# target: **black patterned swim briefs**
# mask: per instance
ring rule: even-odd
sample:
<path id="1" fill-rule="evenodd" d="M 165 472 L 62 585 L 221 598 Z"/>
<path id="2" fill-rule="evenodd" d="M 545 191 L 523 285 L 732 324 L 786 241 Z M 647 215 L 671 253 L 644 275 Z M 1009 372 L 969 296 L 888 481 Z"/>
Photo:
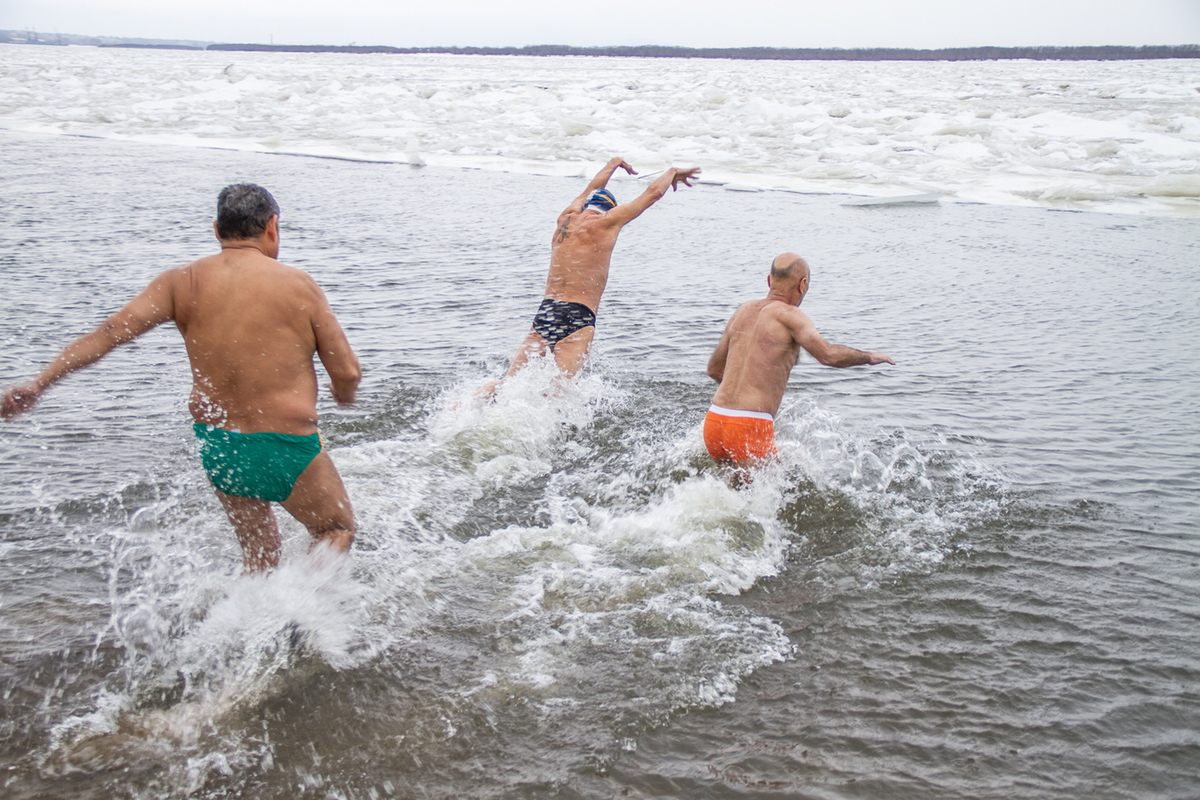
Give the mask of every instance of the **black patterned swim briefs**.
<path id="1" fill-rule="evenodd" d="M 552 348 L 559 342 L 582 328 L 595 325 L 596 315 L 588 306 L 578 303 L 546 298 L 542 302 L 533 321 L 533 330 L 549 343 Z"/>

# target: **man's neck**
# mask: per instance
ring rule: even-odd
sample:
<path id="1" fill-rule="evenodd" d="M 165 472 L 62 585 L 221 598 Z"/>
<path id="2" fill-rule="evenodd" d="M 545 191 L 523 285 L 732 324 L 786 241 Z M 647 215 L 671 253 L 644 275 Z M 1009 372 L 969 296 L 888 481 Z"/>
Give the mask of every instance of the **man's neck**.
<path id="1" fill-rule="evenodd" d="M 252 241 L 221 242 L 221 248 L 222 252 L 234 250 L 240 250 L 253 251 L 272 257 L 268 249 L 262 242 Z"/>

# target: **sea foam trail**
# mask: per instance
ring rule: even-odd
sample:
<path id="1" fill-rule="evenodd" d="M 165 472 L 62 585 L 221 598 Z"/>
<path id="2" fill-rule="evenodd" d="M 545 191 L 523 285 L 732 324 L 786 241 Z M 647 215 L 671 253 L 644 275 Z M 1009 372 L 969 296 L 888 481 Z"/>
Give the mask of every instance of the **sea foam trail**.
<path id="1" fill-rule="evenodd" d="M 585 176 L 616 153 L 646 173 L 672 165 L 702 165 L 707 180 L 746 190 L 773 189 L 889 196 L 931 194 L 964 201 L 1182 215 L 1200 215 L 1200 62 L 1189 60 L 1117 62 L 799 62 L 710 60 L 182 52 L 0 45 L 0 125 L 10 129 L 327 157 Z"/>
<path id="2" fill-rule="evenodd" d="M 721 601 L 718 595 L 737 595 L 782 569 L 789 534 L 775 518 L 780 488 L 770 481 L 739 490 L 712 472 L 647 484 L 635 474 L 659 454 L 594 435 L 597 422 L 631 397 L 599 375 L 588 375 L 561 393 L 553 363 L 536 361 L 502 388 L 495 403 L 473 403 L 468 380 L 440 394 L 417 425 L 387 440 L 335 449 L 331 452 L 355 500 L 361 543 L 349 560 L 304 554 L 305 535 L 285 517 L 286 563 L 267 577 L 210 575 L 187 579 L 158 570 L 175 531 L 167 529 L 151 540 L 113 539 L 114 561 L 137 574 L 112 580 L 110 629 L 123 654 L 119 670 L 98 689 L 91 712 L 65 716 L 54 725 L 43 767 L 50 775 L 159 762 L 181 785 L 196 786 L 250 769 L 270 769 L 273 749 L 257 729 L 262 710 L 336 671 L 352 687 L 383 670 L 404 677 L 414 661 L 461 651 L 455 684 L 430 686 L 418 702 L 443 709 L 436 736 L 406 727 L 413 720 L 392 720 L 388 732 L 433 752 L 460 729 L 472 736 L 492 735 L 472 726 L 518 699 L 555 728 L 585 729 L 606 760 L 640 731 L 685 709 L 729 704 L 746 674 L 791 657 L 792 644 L 777 622 Z M 625 466 L 614 476 L 603 466 L 562 480 L 563 461 L 606 462 L 615 457 Z M 459 525 L 467 518 L 487 523 L 476 529 Z"/>

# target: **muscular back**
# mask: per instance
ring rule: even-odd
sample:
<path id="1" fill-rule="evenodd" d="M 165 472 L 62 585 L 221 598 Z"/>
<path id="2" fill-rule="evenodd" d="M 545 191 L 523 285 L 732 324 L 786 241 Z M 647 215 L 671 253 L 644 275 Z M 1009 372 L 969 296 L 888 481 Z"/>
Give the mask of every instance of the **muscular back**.
<path id="1" fill-rule="evenodd" d="M 790 372 L 796 363 L 802 346 L 797 334 L 797 326 L 807 322 L 807 317 L 797 308 L 779 300 L 762 299 L 742 304 L 730 318 L 714 358 L 719 354 L 725 358 L 721 364 L 720 385 L 713 399 L 715 404 L 728 408 L 776 414 L 785 391 Z"/>
<path id="2" fill-rule="evenodd" d="M 320 325 L 331 326 L 344 343 L 344 338 L 320 289 L 308 275 L 252 249 L 230 249 L 169 272 L 175 321 L 185 341 L 194 377 L 190 406 L 195 421 L 247 432 L 269 431 L 305 435 L 316 431 L 317 380 L 312 359 L 319 346 Z"/>
<path id="3" fill-rule="evenodd" d="M 608 214 L 569 209 L 560 215 L 551 246 L 551 261 L 545 291 L 546 298 L 581 303 L 596 311 L 606 286 L 612 254 L 622 225 Z"/>

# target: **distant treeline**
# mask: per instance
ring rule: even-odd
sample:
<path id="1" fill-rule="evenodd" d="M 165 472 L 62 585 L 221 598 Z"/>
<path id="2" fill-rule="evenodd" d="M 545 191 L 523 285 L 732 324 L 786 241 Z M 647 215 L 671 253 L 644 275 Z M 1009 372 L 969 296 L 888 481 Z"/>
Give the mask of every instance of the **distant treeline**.
<path id="1" fill-rule="evenodd" d="M 1052 46 L 951 48 L 928 50 L 893 48 L 863 48 L 857 49 L 823 48 L 788 49 L 758 47 L 738 48 L 694 48 L 655 46 L 581 48 L 562 45 L 543 45 L 519 47 L 440 47 L 398 48 L 386 46 L 356 46 L 229 44 L 211 44 L 207 50 L 236 51 L 329 53 L 457 54 L 470 55 L 579 56 L 664 58 L 705 58 L 751 60 L 842 60 L 865 61 L 957 61 L 1019 59 L 1042 60 L 1134 60 L 1176 58 L 1200 58 L 1200 45 L 1056 47 Z"/>
<path id="2" fill-rule="evenodd" d="M 356 53 L 564 56 L 733 59 L 746 60 L 945 61 L 1024 59 L 1037 60 L 1134 60 L 1176 58 L 1200 58 L 1200 44 L 1150 46 L 1028 47 L 984 47 L 923 50 L 898 48 L 814 48 L 792 49 L 757 47 L 735 48 L 694 48 L 661 46 L 607 47 L 582 48 L 563 45 L 542 45 L 519 47 L 434 47 L 400 48 L 387 46 L 325 45 L 217 44 L 193 41 L 93 37 L 70 34 L 39 34 L 35 31 L 0 30 L 0 43 L 75 45 L 169 49 L 203 49 L 224 51 L 331 53 Z"/>
<path id="3" fill-rule="evenodd" d="M 205 46 L 163 43 L 101 43 L 96 45 L 97 47 L 119 48 L 142 49 L 163 49 L 186 50 L 205 50 Z"/>

